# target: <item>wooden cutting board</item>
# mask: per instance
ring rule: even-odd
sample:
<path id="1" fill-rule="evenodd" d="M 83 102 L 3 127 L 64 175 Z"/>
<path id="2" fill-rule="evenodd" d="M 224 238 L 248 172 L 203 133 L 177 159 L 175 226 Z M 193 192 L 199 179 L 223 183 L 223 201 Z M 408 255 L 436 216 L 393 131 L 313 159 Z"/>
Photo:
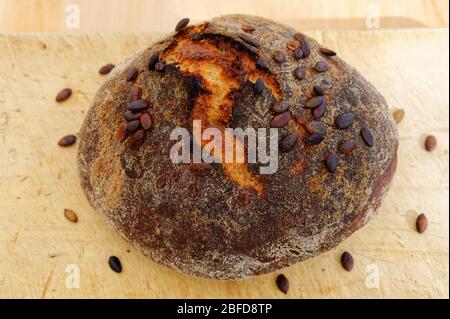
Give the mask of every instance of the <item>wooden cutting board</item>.
<path id="1" fill-rule="evenodd" d="M 286 296 L 274 284 L 278 272 L 247 280 L 226 282 L 193 278 L 166 268 L 148 260 L 110 229 L 103 218 L 91 208 L 80 187 L 76 166 L 76 146 L 65 148 L 57 146 L 57 140 L 65 134 L 77 133 L 93 96 L 105 77 L 98 74 L 99 67 L 107 62 L 117 63 L 136 49 L 149 44 L 161 36 L 157 34 L 104 34 L 88 35 L 36 34 L 0 35 L 0 297 L 66 298 L 95 297 L 175 297 L 179 298 L 254 297 L 282 298 L 325 297 L 449 297 L 449 138 L 449 62 L 448 29 L 307 32 L 352 64 L 383 93 L 392 109 L 405 108 L 405 118 L 398 126 L 400 138 L 399 164 L 392 188 L 377 215 L 369 224 L 328 253 L 295 265 L 282 271 L 290 280 L 290 290 Z M 338 261 L 345 249 L 353 254 L 356 265 L 351 273 L 344 271 Z M 431 221 L 425 234 L 415 232 L 415 217 L 423 211 Z M 424 151 L 424 137 L 429 133 L 437 135 L 438 147 L 433 153 Z M 110 271 L 107 260 L 110 255 L 117 255 L 123 263 L 123 272 L 119 274 Z M 70 99 L 60 104 L 54 101 L 55 94 L 64 87 L 71 87 L 75 92 Z M 75 274 L 68 264 L 79 268 L 79 288 L 66 287 L 66 278 Z M 74 209 L 80 220 L 74 225 L 63 217 L 64 208 Z"/>

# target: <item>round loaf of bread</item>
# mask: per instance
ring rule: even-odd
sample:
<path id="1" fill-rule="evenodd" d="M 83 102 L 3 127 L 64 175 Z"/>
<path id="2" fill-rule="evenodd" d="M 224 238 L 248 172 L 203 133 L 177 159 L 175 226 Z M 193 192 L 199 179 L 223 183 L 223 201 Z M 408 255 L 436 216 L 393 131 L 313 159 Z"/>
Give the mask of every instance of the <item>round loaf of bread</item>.
<path id="1" fill-rule="evenodd" d="M 398 135 L 384 97 L 353 68 L 340 59 L 334 52 L 294 29 L 260 17 L 241 15 L 226 15 L 195 26 L 186 25 L 187 20 L 178 24 L 176 32 L 162 41 L 138 51 L 115 67 L 97 93 L 81 128 L 78 161 L 81 184 L 92 206 L 107 218 L 118 232 L 154 261 L 190 275 L 218 279 L 240 279 L 273 271 L 319 254 L 335 246 L 366 223 L 380 204 L 395 172 Z M 171 158 L 171 149 L 180 141 L 170 137 L 175 128 L 183 128 L 192 133 L 188 145 L 192 154 L 196 144 L 205 147 L 205 141 L 194 137 L 193 120 L 201 120 L 201 133 L 211 127 L 222 133 L 228 128 L 255 128 L 267 132 L 265 142 L 269 143 L 269 128 L 277 128 L 277 170 L 269 174 L 260 171 L 269 164 L 258 157 L 256 161 L 209 163 L 175 163 Z"/>

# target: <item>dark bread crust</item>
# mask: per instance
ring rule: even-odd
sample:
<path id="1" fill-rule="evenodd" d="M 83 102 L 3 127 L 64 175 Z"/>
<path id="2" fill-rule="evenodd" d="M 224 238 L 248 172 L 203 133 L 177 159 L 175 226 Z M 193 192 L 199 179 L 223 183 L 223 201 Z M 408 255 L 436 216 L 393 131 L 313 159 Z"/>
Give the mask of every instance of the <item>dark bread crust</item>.
<path id="1" fill-rule="evenodd" d="M 177 35 L 138 52 L 117 66 L 98 92 L 81 128 L 78 160 L 82 186 L 94 208 L 105 216 L 120 233 L 154 261 L 194 276 L 222 279 L 240 279 L 273 271 L 319 254 L 335 246 L 366 223 L 379 205 L 395 172 L 398 137 L 394 123 L 383 96 L 355 70 L 337 57 L 325 57 L 319 53 L 319 44 L 310 38 L 311 55 L 297 61 L 286 47 L 287 43 L 293 41 L 297 30 L 254 16 L 228 15 L 186 30 Z M 290 104 L 291 118 L 286 126 L 279 130 L 280 137 L 294 131 L 300 134 L 296 147 L 288 153 L 280 153 L 278 171 L 272 175 L 258 175 L 258 164 L 249 164 L 249 169 L 259 180 L 264 190 L 263 197 L 253 187 L 243 187 L 226 173 L 221 164 L 211 164 L 211 171 L 206 177 L 193 174 L 189 164 L 173 164 L 169 156 L 171 146 L 176 142 L 169 139 L 170 133 L 176 126 L 190 128 L 193 114 L 198 106 L 195 99 L 203 89 L 195 77 L 180 71 L 179 66 L 169 63 L 163 72 L 149 71 L 147 66 L 151 55 L 158 50 L 164 60 L 187 37 L 191 43 L 203 41 L 214 46 L 225 44 L 241 60 L 263 60 L 269 70 L 253 70 L 240 84 L 238 92 L 233 96 L 232 117 L 225 121 L 227 126 L 268 128 L 273 115 L 269 108 L 278 98 Z M 154 124 L 138 151 L 128 149 L 128 141 L 121 142 L 114 136 L 121 122 L 133 83 L 125 81 L 129 66 L 135 66 L 140 73 L 135 83 L 143 89 L 142 98 L 149 102 Z M 304 126 L 313 119 L 312 111 L 305 108 L 306 100 L 313 95 L 312 87 L 319 83 L 325 90 L 327 109 L 320 121 L 327 125 L 327 135 L 322 143 L 312 146 L 305 142 L 307 134 Z M 357 115 L 354 124 L 346 130 L 336 129 L 334 122 L 335 116 L 350 111 Z M 260 49 L 249 45 L 240 38 L 242 24 L 255 26 L 256 30 L 249 34 L 261 42 Z M 338 153 L 339 165 L 334 175 L 329 173 L 323 163 L 328 152 Z M 252 83 L 255 75 L 264 77 L 267 83 L 274 81 L 261 95 L 256 94 Z M 369 128 L 374 138 L 374 147 L 367 147 L 359 135 L 361 127 Z M 347 139 L 353 140 L 358 147 L 349 155 L 339 154 L 340 144 Z M 286 53 L 287 61 L 280 65 L 271 58 L 275 49 Z M 312 69 L 318 61 L 326 61 L 330 66 L 330 71 L 318 73 Z M 305 80 L 298 81 L 293 75 L 293 70 L 300 65 L 306 68 Z"/>

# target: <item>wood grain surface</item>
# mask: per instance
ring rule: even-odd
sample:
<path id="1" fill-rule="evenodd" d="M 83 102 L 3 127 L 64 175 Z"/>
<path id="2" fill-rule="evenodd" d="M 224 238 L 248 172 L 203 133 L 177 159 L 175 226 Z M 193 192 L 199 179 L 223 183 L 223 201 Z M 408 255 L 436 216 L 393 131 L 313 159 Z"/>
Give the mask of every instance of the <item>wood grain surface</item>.
<path id="1" fill-rule="evenodd" d="M 188 17 L 197 22 L 222 14 L 241 13 L 264 16 L 300 29 L 322 30 L 345 29 L 367 29 L 366 20 L 379 16 L 379 28 L 428 27 L 448 27 L 449 19 L 449 0 L 286 0 L 226 0 L 119 0 L 0 0 L 0 32 L 53 32 L 58 31 L 81 32 L 111 32 L 115 31 L 128 32 L 170 32 L 181 18 Z M 78 28 L 69 28 L 65 22 L 72 9 L 71 4 L 78 5 L 80 21 Z"/>
<path id="2" fill-rule="evenodd" d="M 0 35 L 0 297 L 64 298 L 101 297 L 161 298 L 266 297 L 271 298 L 340 297 L 449 298 L 449 126 L 449 42 L 447 29 L 400 30 L 308 32 L 314 37 L 352 64 L 383 93 L 392 109 L 403 108 L 407 111 L 404 120 L 398 125 L 400 140 L 398 169 L 391 189 L 376 216 L 370 223 L 331 251 L 278 272 L 243 281 L 217 281 L 192 278 L 159 265 L 145 258 L 107 226 L 106 221 L 90 207 L 79 184 L 76 166 L 76 145 L 63 149 L 56 144 L 64 134 L 77 133 L 93 96 L 105 77 L 98 74 L 99 67 L 107 62 L 117 63 L 136 49 L 150 44 L 162 35 L 156 34 L 114 34 L 78 35 L 38 34 Z M 66 280 L 72 273 L 66 271 L 69 264 L 80 268 L 80 288 L 66 287 Z M 352 272 L 346 272 L 339 264 L 340 255 L 346 250 L 353 254 L 356 263 Z M 290 289 L 286 296 L 276 288 L 275 277 L 282 272 L 290 279 Z M 430 221 L 427 231 L 421 235 L 415 231 L 415 217 L 424 212 Z M 58 105 L 53 98 L 63 87 L 71 87 L 75 93 L 70 99 Z M 432 154 L 424 150 L 423 144 L 426 134 L 435 134 L 439 143 Z M 110 270 L 107 259 L 112 254 L 122 260 L 123 272 L 118 274 Z M 64 208 L 75 210 L 79 223 L 73 224 L 64 218 Z"/>

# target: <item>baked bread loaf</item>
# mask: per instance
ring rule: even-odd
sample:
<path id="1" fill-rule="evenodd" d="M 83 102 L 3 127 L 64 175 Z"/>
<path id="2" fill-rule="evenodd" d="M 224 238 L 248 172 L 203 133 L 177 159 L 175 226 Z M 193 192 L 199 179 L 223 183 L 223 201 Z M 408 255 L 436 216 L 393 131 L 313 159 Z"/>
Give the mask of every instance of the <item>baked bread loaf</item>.
<path id="1" fill-rule="evenodd" d="M 92 206 L 107 218 L 118 232 L 154 261 L 193 276 L 221 279 L 240 279 L 273 271 L 319 254 L 335 246 L 366 223 L 379 205 L 395 172 L 398 135 L 384 97 L 353 68 L 340 59 L 333 51 L 291 28 L 260 17 L 241 15 L 226 15 L 195 26 L 187 25 L 188 20 L 183 20 L 177 25 L 176 32 L 162 41 L 140 50 L 115 67 L 97 93 L 81 128 L 78 160 L 81 183 Z M 273 174 L 260 174 L 261 163 L 173 163 L 170 157 L 171 148 L 178 141 L 170 140 L 170 133 L 177 127 L 192 129 L 193 119 L 202 120 L 202 128 L 278 128 L 279 138 L 278 170 Z"/>

